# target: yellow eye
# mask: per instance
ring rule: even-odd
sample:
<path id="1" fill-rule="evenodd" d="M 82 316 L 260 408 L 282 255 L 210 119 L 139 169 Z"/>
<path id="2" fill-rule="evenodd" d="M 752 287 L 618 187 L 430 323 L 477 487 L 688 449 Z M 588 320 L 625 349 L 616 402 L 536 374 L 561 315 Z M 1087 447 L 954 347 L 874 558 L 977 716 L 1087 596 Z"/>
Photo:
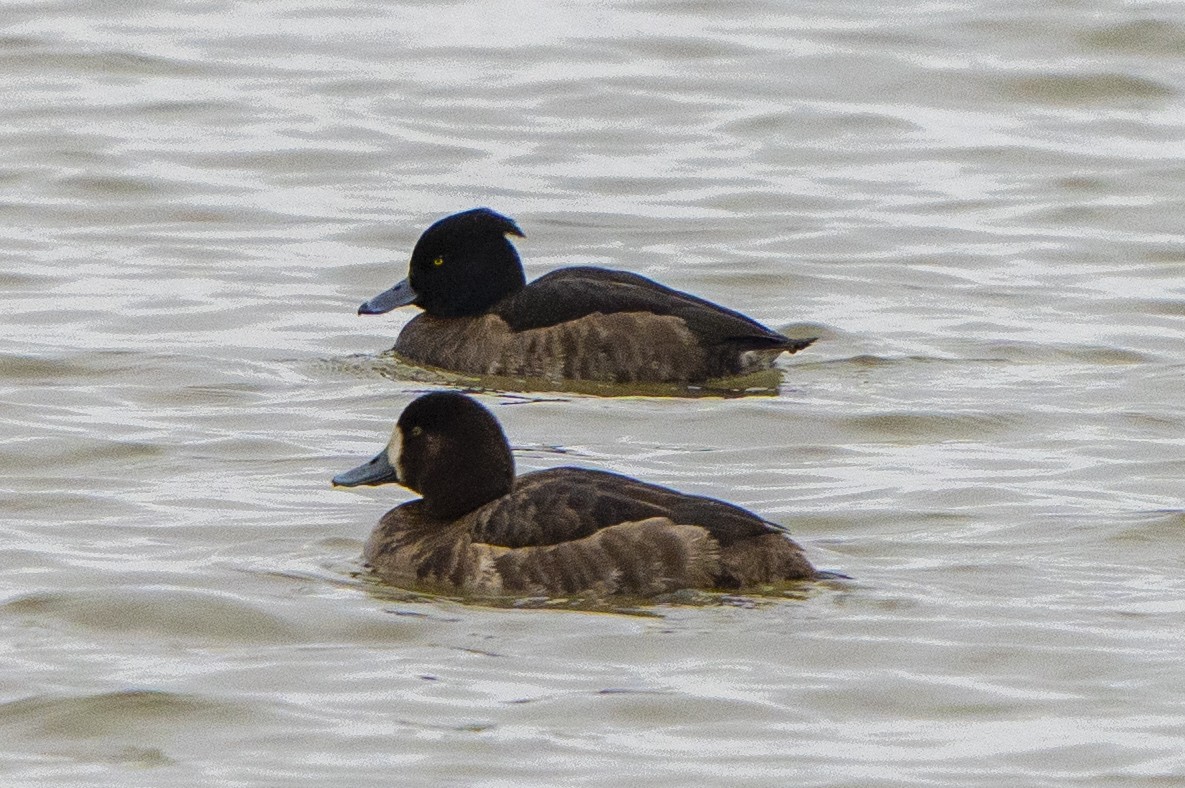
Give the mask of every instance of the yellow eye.
<path id="1" fill-rule="evenodd" d="M 443 265 L 445 261 L 442 256 L 437 256 L 433 261 L 433 265 L 438 267 Z"/>
<path id="2" fill-rule="evenodd" d="M 411 431 L 411 435 L 414 437 L 417 437 L 423 434 L 423 428 L 419 426 L 414 426 Z"/>

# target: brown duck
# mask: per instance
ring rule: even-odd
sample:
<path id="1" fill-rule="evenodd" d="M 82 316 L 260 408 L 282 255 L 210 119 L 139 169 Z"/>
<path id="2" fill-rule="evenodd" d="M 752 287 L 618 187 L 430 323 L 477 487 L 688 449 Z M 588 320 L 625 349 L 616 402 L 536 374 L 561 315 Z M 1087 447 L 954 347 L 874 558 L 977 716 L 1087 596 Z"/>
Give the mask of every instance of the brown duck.
<path id="1" fill-rule="evenodd" d="M 475 594 L 549 595 L 578 593 L 652 595 L 684 588 L 730 589 L 834 575 L 817 572 L 783 528 L 737 506 L 710 498 L 690 495 L 609 472 L 567 466 L 515 476 L 512 454 L 499 423 L 487 409 L 465 394 L 438 391 L 418 397 L 401 414 L 388 446 L 370 461 L 333 479 L 336 486 L 377 485 L 396 481 L 423 496 L 386 513 L 366 543 L 364 558 L 377 575 L 390 584 Z"/>
<path id="2" fill-rule="evenodd" d="M 622 383 L 693 383 L 768 369 L 782 352 L 795 353 L 816 340 L 788 338 L 739 313 L 632 273 L 592 267 L 569 267 L 550 272 L 527 285 L 520 257 L 506 235 L 524 236 L 514 221 L 489 209 L 477 208 L 440 219 L 422 234 L 413 250 L 407 279 L 360 305 L 359 314 L 379 314 L 410 303 L 424 309 L 402 329 L 393 350 L 413 363 L 468 374 L 603 381 Z"/>

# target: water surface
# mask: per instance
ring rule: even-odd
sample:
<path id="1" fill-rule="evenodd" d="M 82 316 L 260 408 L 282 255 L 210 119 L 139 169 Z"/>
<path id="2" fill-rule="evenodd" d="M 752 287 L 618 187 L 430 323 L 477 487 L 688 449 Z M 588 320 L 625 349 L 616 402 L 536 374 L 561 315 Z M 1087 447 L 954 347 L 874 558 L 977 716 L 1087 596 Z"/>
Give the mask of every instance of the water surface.
<path id="1" fill-rule="evenodd" d="M 1167 785 L 1185 777 L 1185 547 L 1183 349 L 1185 337 L 1185 14 L 1174 3 L 670 3 L 269 1 L 210 3 L 5 3 L 0 38 L 0 279 L 5 290 L 0 355 L 0 736 L 0 777 L 6 784 L 233 785 L 614 785 L 644 779 L 653 785 Z M 520 471 L 579 463 L 735 501 L 790 527 L 816 563 L 854 576 L 789 600 L 646 608 L 641 615 L 492 608 L 389 592 L 360 575 L 360 545 L 381 513 L 408 496 L 396 488 L 332 491 L 328 478 L 379 449 L 400 409 L 436 382 L 383 373 L 381 356 L 412 312 L 357 318 L 356 304 L 401 277 L 418 232 L 441 215 L 483 204 L 516 218 L 529 277 L 576 263 L 626 268 L 741 310 L 777 328 L 817 332 L 819 343 L 784 362 L 776 396 L 674 398 L 485 393 L 513 441 Z"/>

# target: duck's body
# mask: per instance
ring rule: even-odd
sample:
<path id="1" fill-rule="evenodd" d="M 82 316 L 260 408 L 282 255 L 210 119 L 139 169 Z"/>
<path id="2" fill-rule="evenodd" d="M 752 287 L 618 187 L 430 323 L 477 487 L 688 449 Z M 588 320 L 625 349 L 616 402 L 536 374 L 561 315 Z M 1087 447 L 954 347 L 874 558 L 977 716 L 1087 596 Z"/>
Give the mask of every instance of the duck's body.
<path id="1" fill-rule="evenodd" d="M 445 587 L 470 593 L 535 595 L 590 591 L 606 594 L 651 595 L 688 587 L 734 589 L 780 581 L 810 579 L 816 574 L 799 547 L 779 528 L 746 511 L 714 499 L 691 496 L 612 473 L 567 467 L 526 474 L 516 479 L 509 493 L 449 522 L 431 516 L 417 500 L 388 511 L 368 541 L 363 557 L 379 576 L 391 584 Z"/>
<path id="2" fill-rule="evenodd" d="M 768 369 L 778 355 L 808 347 L 814 339 L 790 339 L 739 313 L 628 272 L 591 267 L 561 268 L 527 284 L 517 252 L 505 235 L 523 235 L 513 221 L 487 209 L 476 209 L 444 218 L 426 230 L 413 251 L 409 278 L 362 305 L 360 313 L 375 314 L 412 303 L 426 310 L 404 327 L 393 350 L 414 363 L 463 373 L 618 382 L 691 383 Z"/>
<path id="3" fill-rule="evenodd" d="M 417 398 L 401 417 L 390 447 L 366 465 L 335 478 L 335 483 L 351 486 L 397 480 L 425 496 L 388 511 L 369 538 L 363 557 L 381 579 L 396 585 L 425 587 L 474 594 L 546 595 L 578 593 L 652 595 L 684 588 L 733 589 L 818 577 L 802 550 L 780 527 L 734 505 L 706 497 L 693 496 L 612 473 L 569 467 L 534 472 L 515 478 L 509 449 L 493 415 L 461 393 L 436 393 Z"/>

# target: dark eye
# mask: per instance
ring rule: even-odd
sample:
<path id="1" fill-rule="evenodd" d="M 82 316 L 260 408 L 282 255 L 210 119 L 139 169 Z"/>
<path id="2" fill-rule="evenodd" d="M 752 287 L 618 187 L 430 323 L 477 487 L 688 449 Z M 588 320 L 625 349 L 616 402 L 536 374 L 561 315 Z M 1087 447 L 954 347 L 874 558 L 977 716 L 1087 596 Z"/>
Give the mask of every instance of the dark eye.
<path id="1" fill-rule="evenodd" d="M 437 256 L 433 261 L 433 265 L 438 267 L 443 265 L 445 261 L 444 260 L 443 256 Z"/>
<path id="2" fill-rule="evenodd" d="M 410 433 L 412 437 L 417 437 L 423 434 L 424 431 L 422 427 L 418 426 L 414 426 Z"/>

